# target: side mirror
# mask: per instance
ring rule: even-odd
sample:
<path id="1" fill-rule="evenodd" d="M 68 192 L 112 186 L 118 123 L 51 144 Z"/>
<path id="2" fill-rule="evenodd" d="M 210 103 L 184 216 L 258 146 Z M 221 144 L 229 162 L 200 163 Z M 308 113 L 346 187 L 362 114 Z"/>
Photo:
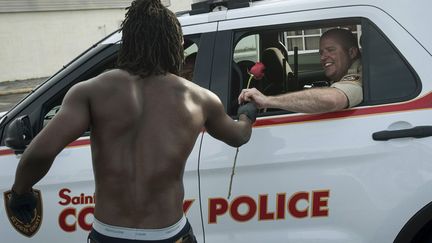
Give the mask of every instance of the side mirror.
<path id="1" fill-rule="evenodd" d="M 29 144 L 33 137 L 32 127 L 31 126 L 29 117 L 26 115 L 19 117 L 12 121 L 9 126 L 6 132 L 6 136 L 5 141 L 6 146 L 14 150 L 15 154 L 22 154 L 27 146 Z"/>

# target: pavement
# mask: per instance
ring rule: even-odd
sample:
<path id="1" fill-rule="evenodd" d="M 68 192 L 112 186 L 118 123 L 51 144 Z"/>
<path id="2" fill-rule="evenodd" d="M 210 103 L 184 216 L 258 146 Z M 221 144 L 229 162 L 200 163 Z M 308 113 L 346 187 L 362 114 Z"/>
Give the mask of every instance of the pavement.
<path id="1" fill-rule="evenodd" d="M 11 108 L 16 104 L 36 87 L 47 79 L 46 77 L 44 78 L 39 78 L 24 80 L 10 81 L 0 82 L 0 112 L 4 112 L 9 110 Z"/>
<path id="2" fill-rule="evenodd" d="M 29 93 L 29 92 L 47 79 L 47 77 L 43 78 L 39 78 L 24 80 L 10 81 L 0 82 L 0 96 L 6 95 L 17 94 Z"/>

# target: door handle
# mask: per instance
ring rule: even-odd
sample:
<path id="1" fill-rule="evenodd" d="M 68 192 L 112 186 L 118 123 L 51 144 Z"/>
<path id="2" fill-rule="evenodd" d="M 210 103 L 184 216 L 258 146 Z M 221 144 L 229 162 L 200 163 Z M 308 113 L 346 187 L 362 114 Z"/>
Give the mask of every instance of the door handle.
<path id="1" fill-rule="evenodd" d="M 391 139 L 402 138 L 410 137 L 417 138 L 422 138 L 430 136 L 432 136 L 432 126 L 418 126 L 408 129 L 395 130 L 391 131 L 387 130 L 376 132 L 372 134 L 372 138 L 377 141 L 386 141 Z"/>

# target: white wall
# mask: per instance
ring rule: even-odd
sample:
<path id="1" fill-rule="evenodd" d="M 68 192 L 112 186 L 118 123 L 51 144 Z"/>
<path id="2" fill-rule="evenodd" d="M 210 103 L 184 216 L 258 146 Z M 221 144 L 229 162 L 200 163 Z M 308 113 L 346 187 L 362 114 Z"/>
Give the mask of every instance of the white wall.
<path id="1" fill-rule="evenodd" d="M 10 81 L 46 77 L 50 76 L 97 41 L 119 28 L 119 26 L 124 17 L 125 9 L 106 9 L 101 10 L 60 11 L 44 12 L 0 13 L 0 81 Z M 173 12 L 190 9 L 190 4 L 191 0 L 171 0 L 171 4 L 170 8 Z"/>
<path id="2" fill-rule="evenodd" d="M 172 0 L 170 1 L 171 5 L 170 4 L 169 9 L 175 12 L 180 11 L 186 10 L 190 10 L 191 8 L 191 6 L 192 0 Z"/>
<path id="3" fill-rule="evenodd" d="M 124 16 L 124 10 L 87 10 L 85 11 L 43 12 L 13 13 L 0 14 L 0 47 L 1 45 L 0 57 L 1 62 L 0 69 L 0 81 L 7 81 L 33 78 L 46 77 L 51 75 L 97 41 L 118 28 L 120 22 Z"/>

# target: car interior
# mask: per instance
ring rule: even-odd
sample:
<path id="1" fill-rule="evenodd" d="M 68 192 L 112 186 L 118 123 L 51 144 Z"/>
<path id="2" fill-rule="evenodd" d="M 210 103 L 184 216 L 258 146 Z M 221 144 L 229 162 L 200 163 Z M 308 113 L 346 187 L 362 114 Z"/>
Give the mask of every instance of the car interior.
<path id="1" fill-rule="evenodd" d="M 257 30 L 243 31 L 239 33 L 233 55 L 233 59 L 235 63 L 239 68 L 241 73 L 240 78 L 232 80 L 233 90 L 237 90 L 236 88 L 239 82 L 242 88 L 250 88 L 254 87 L 266 95 L 275 95 L 302 90 L 314 87 L 322 87 L 329 86 L 328 78 L 325 75 L 320 63 L 319 50 L 319 39 L 322 33 L 329 29 L 336 28 L 343 28 L 350 29 L 358 38 L 361 33 L 361 25 L 355 22 L 327 23 L 317 25 L 306 25 L 287 28 L 264 30 Z M 249 76 L 249 71 L 256 62 L 260 62 L 264 64 L 265 68 L 265 76 L 260 80 L 252 79 L 250 87 L 246 87 Z M 268 109 L 260 112 L 273 112 L 278 111 L 277 109 Z M 231 94 L 235 96 L 239 94 L 241 90 L 236 94 Z"/>

